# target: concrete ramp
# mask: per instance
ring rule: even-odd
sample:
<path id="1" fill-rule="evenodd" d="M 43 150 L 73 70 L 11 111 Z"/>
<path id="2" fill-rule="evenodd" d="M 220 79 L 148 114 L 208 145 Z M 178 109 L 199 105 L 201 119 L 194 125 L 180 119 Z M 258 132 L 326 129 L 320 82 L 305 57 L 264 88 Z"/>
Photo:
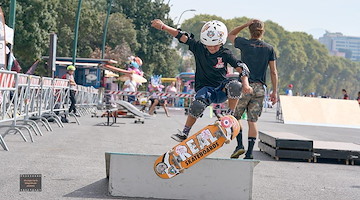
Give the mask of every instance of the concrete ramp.
<path id="1" fill-rule="evenodd" d="M 360 109 L 357 101 L 353 100 L 330 99 L 320 98 L 305 97 L 291 96 L 285 96 L 281 95 L 280 99 L 283 118 L 285 124 L 313 125 L 318 126 L 340 127 L 347 128 L 360 128 Z"/>
<path id="2" fill-rule="evenodd" d="M 133 114 L 138 117 L 145 118 L 150 118 L 151 116 L 149 114 L 142 112 L 136 107 L 130 103 L 125 101 L 119 100 L 117 101 L 116 102 L 116 103 L 124 108 Z"/>
<path id="3" fill-rule="evenodd" d="M 135 197 L 151 198 L 174 199 L 180 199 L 215 200 L 224 199 L 228 200 L 237 199 L 252 199 L 253 173 L 254 167 L 260 162 L 255 160 L 239 160 L 206 158 L 191 168 L 184 171 L 184 173 L 177 176 L 172 179 L 162 179 L 157 176 L 153 170 L 153 165 L 158 155 L 152 155 L 127 154 L 119 153 L 105 153 L 107 169 L 107 174 L 109 178 L 109 192 L 112 196 Z"/>

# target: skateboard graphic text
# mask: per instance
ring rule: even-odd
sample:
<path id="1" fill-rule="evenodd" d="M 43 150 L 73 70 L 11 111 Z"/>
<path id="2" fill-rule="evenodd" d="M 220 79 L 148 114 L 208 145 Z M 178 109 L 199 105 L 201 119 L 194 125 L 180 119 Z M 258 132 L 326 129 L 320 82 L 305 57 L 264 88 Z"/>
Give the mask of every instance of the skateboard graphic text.
<path id="1" fill-rule="evenodd" d="M 185 140 L 181 142 L 170 150 L 161 156 L 155 161 L 154 168 L 155 173 L 160 177 L 166 179 L 171 178 L 177 175 L 195 164 L 221 147 L 225 143 L 229 143 L 231 139 L 235 138 L 241 128 L 237 120 L 231 115 L 227 115 L 222 117 L 217 121 L 213 124 L 205 127 Z"/>

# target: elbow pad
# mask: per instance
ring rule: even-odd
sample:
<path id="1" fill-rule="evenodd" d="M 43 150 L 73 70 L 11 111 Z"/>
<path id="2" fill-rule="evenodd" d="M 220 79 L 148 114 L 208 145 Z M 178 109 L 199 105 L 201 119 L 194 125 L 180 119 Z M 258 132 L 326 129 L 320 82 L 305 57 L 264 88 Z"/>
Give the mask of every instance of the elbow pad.
<path id="1" fill-rule="evenodd" d="M 244 63 L 239 62 L 238 61 L 237 66 L 242 68 L 242 73 L 240 74 L 240 78 L 244 76 L 248 76 L 249 78 L 250 72 L 250 71 L 246 64 Z"/>
<path id="2" fill-rule="evenodd" d="M 190 39 L 194 38 L 194 36 L 191 32 L 190 34 L 181 30 L 182 29 L 176 29 L 179 31 L 177 35 L 174 37 L 181 43 L 185 43 L 181 41 L 180 38 L 184 35 L 188 37 Z"/>

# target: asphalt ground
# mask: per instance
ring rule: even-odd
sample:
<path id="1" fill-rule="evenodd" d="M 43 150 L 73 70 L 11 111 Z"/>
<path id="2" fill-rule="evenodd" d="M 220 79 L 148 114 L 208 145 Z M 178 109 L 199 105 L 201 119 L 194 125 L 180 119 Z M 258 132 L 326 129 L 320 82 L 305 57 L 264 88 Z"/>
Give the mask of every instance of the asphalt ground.
<path id="1" fill-rule="evenodd" d="M 77 125 L 72 118 L 72 123 L 65 124 L 65 128 L 61 128 L 53 124 L 54 132 L 47 132 L 42 126 L 43 136 L 34 136 L 35 142 L 24 142 L 19 134 L 9 134 L 4 138 L 11 151 L 0 150 L 0 165 L 1 169 L 0 184 L 0 200 L 42 199 L 47 200 L 68 199 L 144 199 L 142 198 L 112 197 L 108 195 L 108 183 L 106 177 L 104 152 L 111 152 L 134 153 L 160 155 L 176 144 L 169 136 L 177 130 L 182 128 L 186 118 L 183 110 L 171 109 L 170 113 L 171 117 L 166 117 L 161 107 L 156 117 L 146 119 L 144 124 L 135 124 L 133 119 L 117 119 L 118 123 L 111 126 L 103 126 L 98 124 L 106 122 L 106 118 L 93 118 L 85 115 L 80 118 L 81 125 Z M 342 162 L 329 162 L 311 163 L 301 160 L 282 160 L 278 161 L 259 151 L 256 143 L 254 157 L 261 161 L 254 169 L 253 200 L 286 200 L 290 199 L 303 200 L 315 199 L 320 200 L 354 200 L 360 198 L 360 165 L 346 165 Z M 258 123 L 259 130 L 264 132 L 271 131 L 283 131 L 300 135 L 311 139 L 318 140 L 360 143 L 360 131 L 355 129 L 292 125 L 286 125 L 276 121 L 275 109 L 268 109 L 262 115 Z M 20 191 L 20 174 L 42 174 L 42 192 L 28 192 Z M 229 158 L 236 145 L 236 141 L 223 147 L 208 157 Z M 191 132 L 195 132 L 206 125 L 212 123 L 215 119 L 210 117 L 207 109 L 203 118 L 198 120 Z M 243 141 L 246 146 L 247 128 L 246 122 L 243 123 L 245 131 Z M 234 169 L 229 169 L 229 173 L 242 173 Z M 30 141 L 29 135 L 24 131 L 25 136 Z M 6 129 L 0 129 L 1 133 Z"/>

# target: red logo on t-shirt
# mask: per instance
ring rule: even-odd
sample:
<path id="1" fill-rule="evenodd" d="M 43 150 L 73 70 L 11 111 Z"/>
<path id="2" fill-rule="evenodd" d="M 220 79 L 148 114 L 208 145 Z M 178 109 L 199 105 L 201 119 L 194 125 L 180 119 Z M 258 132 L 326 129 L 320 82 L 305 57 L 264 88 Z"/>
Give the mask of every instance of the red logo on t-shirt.
<path id="1" fill-rule="evenodd" d="M 215 64 L 214 68 L 223 68 L 224 66 L 224 62 L 222 61 L 222 57 L 218 57 L 217 59 L 218 61 L 216 65 Z"/>

